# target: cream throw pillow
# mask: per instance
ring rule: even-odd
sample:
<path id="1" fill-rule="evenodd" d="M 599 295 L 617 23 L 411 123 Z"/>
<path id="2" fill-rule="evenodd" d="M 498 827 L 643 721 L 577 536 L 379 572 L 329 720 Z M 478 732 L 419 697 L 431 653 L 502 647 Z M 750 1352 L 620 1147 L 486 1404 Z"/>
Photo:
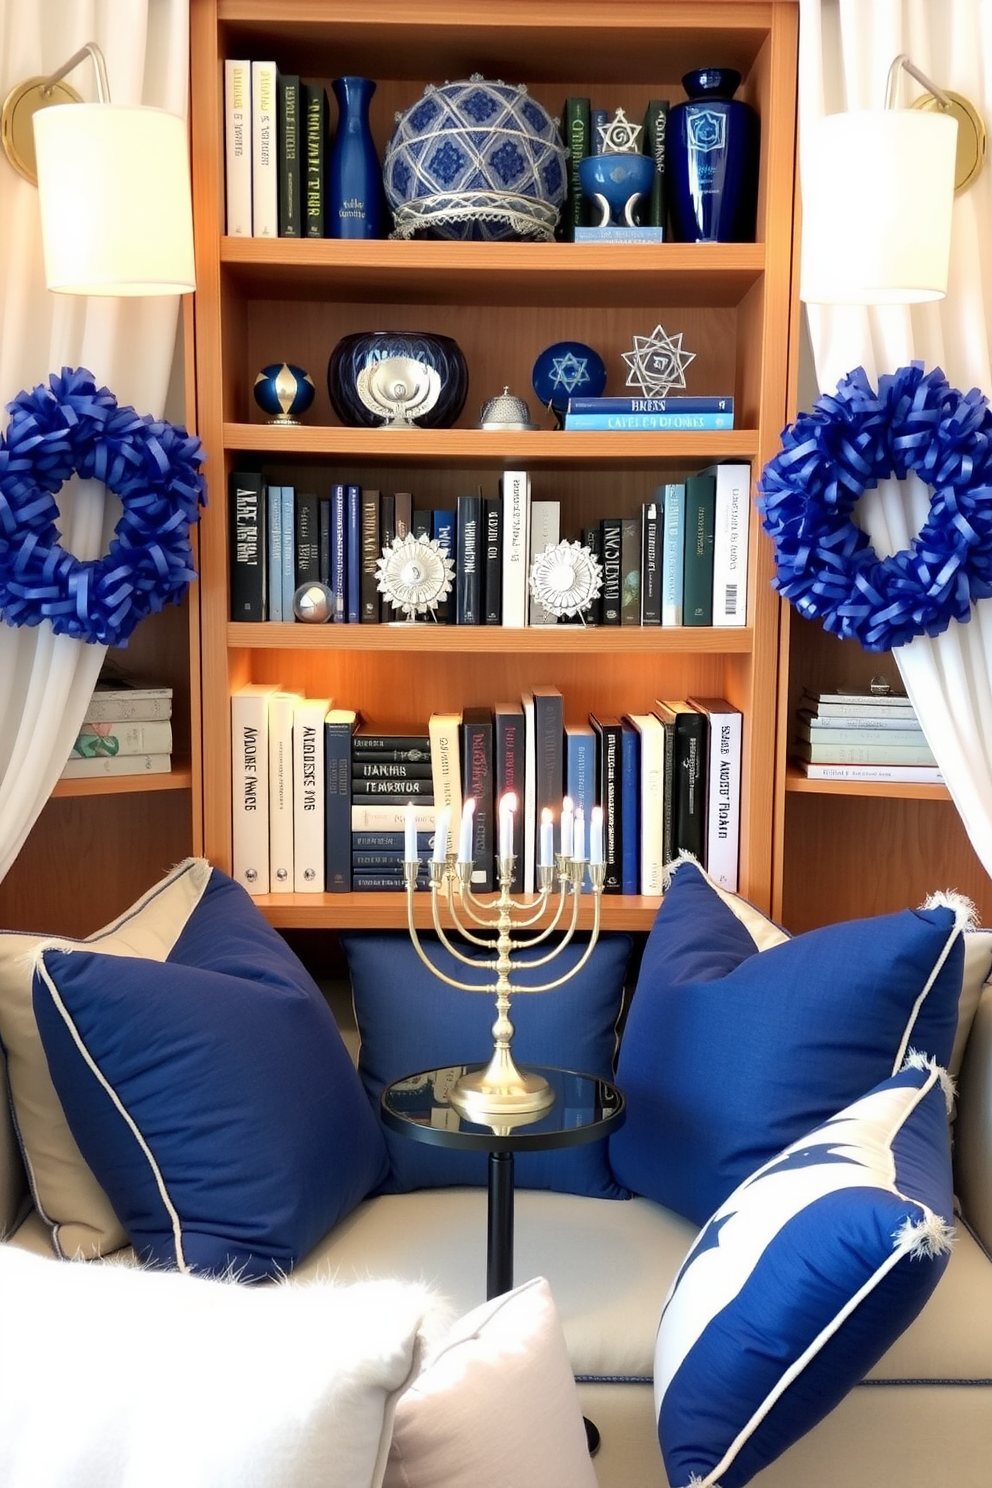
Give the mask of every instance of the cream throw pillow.
<path id="1" fill-rule="evenodd" d="M 32 998 L 33 955 L 38 945 L 83 946 L 103 954 L 165 960 L 203 893 L 211 873 L 211 865 L 204 859 L 189 859 L 179 865 L 112 923 L 80 942 L 43 935 L 12 932 L 0 933 L 0 1041 L 6 1058 L 10 1097 L 22 1152 L 38 1212 L 50 1229 L 57 1255 L 88 1259 L 126 1245 L 127 1237 L 105 1193 L 86 1164 L 71 1133 L 53 1085 L 34 1016 Z"/>

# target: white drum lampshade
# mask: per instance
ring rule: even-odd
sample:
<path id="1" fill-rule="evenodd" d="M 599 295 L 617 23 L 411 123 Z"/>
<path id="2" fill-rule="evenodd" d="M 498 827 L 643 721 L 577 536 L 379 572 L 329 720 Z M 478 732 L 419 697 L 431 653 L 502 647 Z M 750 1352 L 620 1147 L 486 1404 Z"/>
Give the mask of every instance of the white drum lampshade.
<path id="1" fill-rule="evenodd" d="M 799 298 L 813 304 L 910 304 L 941 298 L 947 291 L 958 125 L 955 117 L 939 112 L 889 108 L 828 115 L 816 120 L 802 140 L 801 161 L 803 212 Z"/>
<path id="2" fill-rule="evenodd" d="M 73 294 L 130 296 L 185 293 L 195 288 L 191 199 L 186 122 L 178 116 L 152 107 L 127 107 L 106 103 L 72 103 L 39 109 L 33 120 L 46 281 L 50 290 Z"/>

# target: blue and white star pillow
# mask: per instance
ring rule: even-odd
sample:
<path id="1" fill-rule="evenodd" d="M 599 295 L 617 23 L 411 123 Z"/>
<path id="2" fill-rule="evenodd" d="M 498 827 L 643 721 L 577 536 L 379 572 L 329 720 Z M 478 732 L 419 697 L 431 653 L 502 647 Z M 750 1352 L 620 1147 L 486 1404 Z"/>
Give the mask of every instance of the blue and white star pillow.
<path id="1" fill-rule="evenodd" d="M 933 1060 L 911 1053 L 901 1071 L 763 1165 L 717 1209 L 696 1239 L 671 1288 L 660 1322 L 655 1355 L 654 1387 L 659 1439 L 672 1488 L 739 1488 L 827 1414 L 864 1375 L 922 1308 L 946 1267 L 952 1238 L 952 1187 L 948 1114 L 952 1082 Z"/>

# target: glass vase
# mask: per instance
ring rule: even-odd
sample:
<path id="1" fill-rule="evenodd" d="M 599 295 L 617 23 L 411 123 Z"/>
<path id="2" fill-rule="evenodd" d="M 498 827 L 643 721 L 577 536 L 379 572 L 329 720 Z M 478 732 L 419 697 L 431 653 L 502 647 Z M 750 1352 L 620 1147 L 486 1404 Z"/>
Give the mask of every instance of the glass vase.
<path id="1" fill-rule="evenodd" d="M 732 97 L 741 81 L 741 74 L 729 68 L 708 68 L 687 73 L 681 81 L 689 99 L 672 107 L 668 118 L 666 170 L 670 187 L 670 209 L 673 240 L 687 242 L 710 241 L 743 242 L 755 239 L 759 146 L 759 120 L 751 107 Z"/>
<path id="2" fill-rule="evenodd" d="M 369 239 L 382 237 L 384 208 L 382 170 L 369 123 L 369 105 L 377 84 L 367 78 L 347 76 L 333 79 L 332 88 L 338 107 L 338 123 L 330 157 L 327 223 L 329 237 Z"/>

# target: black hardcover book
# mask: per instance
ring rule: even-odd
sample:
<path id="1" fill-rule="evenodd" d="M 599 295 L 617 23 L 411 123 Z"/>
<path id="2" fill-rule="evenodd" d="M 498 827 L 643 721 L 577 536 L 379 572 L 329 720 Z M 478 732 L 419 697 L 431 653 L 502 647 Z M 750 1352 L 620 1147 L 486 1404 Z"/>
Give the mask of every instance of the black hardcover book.
<path id="1" fill-rule="evenodd" d="M 354 735 L 352 751 L 355 762 L 366 759 L 430 761 L 430 742 L 428 733 L 413 733 L 401 734 L 359 729 Z"/>
<path id="2" fill-rule="evenodd" d="M 352 784 L 356 801 L 360 801 L 363 796 L 373 800 L 383 797 L 405 798 L 410 797 L 431 797 L 433 793 L 433 779 L 428 777 L 391 776 L 387 777 L 356 777 L 352 774 Z"/>
<path id="3" fill-rule="evenodd" d="M 483 577 L 483 622 L 488 625 L 500 625 L 502 617 L 502 563 L 501 540 L 501 504 L 496 498 L 485 498 L 483 502 L 483 532 L 484 554 Z"/>
<path id="4" fill-rule="evenodd" d="M 356 712 L 346 709 L 331 709 L 326 716 L 324 729 L 325 771 L 325 892 L 342 893 L 352 890 L 351 853 L 351 817 L 352 795 L 351 764 L 351 741 L 356 722 Z"/>
<path id="5" fill-rule="evenodd" d="M 402 860 L 405 852 L 405 832 L 397 832 L 353 831 L 352 836 L 352 847 L 353 863 L 356 852 L 366 852 L 380 854 L 387 853 Z M 433 833 L 417 832 L 417 855 L 423 857 L 432 851 L 434 839 Z"/>
<path id="6" fill-rule="evenodd" d="M 582 542 L 602 565 L 602 550 L 601 531 L 598 525 L 584 528 L 582 532 Z M 585 620 L 587 625 L 598 625 L 602 623 L 602 591 L 600 590 L 591 602 L 585 612 Z"/>
<path id="7" fill-rule="evenodd" d="M 683 700 L 656 702 L 655 711 L 664 724 L 669 718 L 674 726 L 672 855 L 685 851 L 693 854 L 700 863 L 705 863 L 706 847 L 706 801 L 709 722 L 707 716 Z"/>
<path id="8" fill-rule="evenodd" d="M 302 237 L 302 177 L 301 88 L 299 76 L 279 73 L 277 84 L 277 130 L 279 179 L 278 224 L 280 237 Z"/>
<path id="9" fill-rule="evenodd" d="M 402 873 L 389 874 L 357 871 L 353 873 L 353 891 L 381 891 L 405 892 L 406 882 Z M 429 886 L 429 872 L 425 866 L 417 876 L 416 891 L 426 891 Z"/>
<path id="10" fill-rule="evenodd" d="M 391 544 L 396 534 L 395 509 L 395 496 L 391 493 L 381 493 L 379 503 L 379 530 L 380 552 Z M 380 620 L 384 623 L 396 618 L 399 612 L 394 610 L 390 601 L 383 593 L 379 595 L 380 612 Z"/>
<path id="11" fill-rule="evenodd" d="M 394 849 L 376 850 L 358 849 L 353 846 L 351 858 L 353 871 L 365 873 L 402 873 L 405 857 L 404 834 L 395 834 L 400 838 L 401 846 Z M 432 843 L 425 840 L 422 846 L 420 839 L 426 839 L 429 834 L 418 834 L 418 857 L 424 859 L 431 849 Z M 422 866 L 422 871 L 426 874 L 426 867 Z"/>
<path id="12" fill-rule="evenodd" d="M 354 758 L 352 770 L 353 781 L 394 779 L 399 780 L 432 778 L 432 768 L 430 760 L 386 760 L 363 756 Z"/>
<path id="13" fill-rule="evenodd" d="M 639 625 L 641 620 L 641 575 L 642 547 L 641 520 L 637 518 L 623 518 L 621 525 L 621 624 L 625 626 Z"/>
<path id="14" fill-rule="evenodd" d="M 485 892 L 495 888 L 495 783 L 493 766 L 494 728 L 492 711 L 486 707 L 468 707 L 463 710 L 461 739 L 462 755 L 461 767 L 463 800 L 473 797 L 476 803 L 473 826 L 473 887 Z"/>
<path id="15" fill-rule="evenodd" d="M 644 117 L 643 134 L 643 152 L 654 157 L 656 169 L 646 204 L 641 203 L 642 224 L 664 228 L 666 213 L 666 137 L 669 104 L 667 100 L 652 100 L 648 102 Z"/>
<path id="16" fill-rule="evenodd" d="M 677 854 L 674 831 L 675 815 L 675 728 L 674 717 L 657 703 L 654 711 L 662 724 L 664 736 L 663 767 L 663 823 L 662 860 L 665 865 L 672 862 Z"/>
<path id="17" fill-rule="evenodd" d="M 418 808 L 432 808 L 435 803 L 433 789 L 420 794 L 391 789 L 378 792 L 357 789 L 352 781 L 352 804 L 356 806 L 368 806 L 372 805 L 395 806 L 401 809 L 407 802 L 412 800 Z M 427 782 L 405 782 L 408 787 Z M 363 782 L 367 787 L 375 782 Z M 396 781 L 396 786 L 404 783 Z"/>
<path id="18" fill-rule="evenodd" d="M 330 498 L 318 498 L 318 571 L 320 582 L 335 590 L 331 581 L 332 515 L 332 504 Z"/>
<path id="19" fill-rule="evenodd" d="M 600 525 L 601 559 L 603 570 L 602 599 L 602 624 L 618 626 L 621 622 L 621 600 L 622 521 L 618 518 L 603 518 Z"/>
<path id="20" fill-rule="evenodd" d="M 482 562 L 481 533 L 482 499 L 480 494 L 458 495 L 456 503 L 456 585 L 456 623 L 460 625 L 477 625 L 482 623 Z"/>
<path id="21" fill-rule="evenodd" d="M 553 819 L 556 823 L 560 816 L 565 774 L 563 697 L 559 689 L 552 686 L 535 686 L 531 689 L 534 700 L 535 762 L 535 821 L 539 833 L 543 810 L 550 809 Z"/>
<path id="22" fill-rule="evenodd" d="M 622 725 L 619 718 L 605 715 L 600 717 L 590 713 L 589 720 L 597 736 L 597 798 L 603 812 L 603 840 L 605 869 L 604 893 L 622 893 L 622 875 L 623 853 L 622 829 Z"/>
<path id="23" fill-rule="evenodd" d="M 363 488 L 361 496 L 361 561 L 360 584 L 360 623 L 380 623 L 380 596 L 378 590 L 377 564 L 381 551 L 379 535 L 379 516 L 380 490 Z"/>
<path id="24" fill-rule="evenodd" d="M 414 536 L 430 539 L 432 535 L 432 513 L 430 509 L 416 508 L 412 511 L 411 530 Z"/>
<path id="25" fill-rule="evenodd" d="M 642 512 L 641 601 L 641 622 L 644 626 L 661 624 L 661 521 L 659 503 L 652 501 L 643 504 Z"/>
<path id="26" fill-rule="evenodd" d="M 259 622 L 266 620 L 266 556 L 265 485 L 259 472 L 233 471 L 230 478 L 230 616 L 233 621 Z"/>
<path id="27" fill-rule="evenodd" d="M 316 494 L 297 492 L 295 499 L 295 540 L 296 544 L 295 583 L 297 588 L 302 584 L 320 581 L 319 504 Z"/>
<path id="28" fill-rule="evenodd" d="M 328 109 L 326 92 L 322 84 L 302 83 L 301 88 L 304 138 L 303 172 L 304 190 L 302 219 L 304 236 L 320 238 L 325 237 L 325 180 L 328 128 Z"/>
<path id="29" fill-rule="evenodd" d="M 412 492 L 395 492 L 394 497 L 394 535 L 401 540 L 410 534 L 412 526 Z"/>
<path id="30" fill-rule="evenodd" d="M 712 624 L 713 608 L 713 554 L 715 519 L 715 476 L 707 472 L 685 478 L 685 521 L 683 559 L 683 624 L 687 626 L 708 626 Z"/>
<path id="31" fill-rule="evenodd" d="M 524 822 L 523 818 L 525 755 L 525 726 L 523 708 L 519 702 L 496 703 L 494 710 L 494 763 L 496 804 L 497 814 L 500 799 L 508 792 L 513 792 L 517 799 L 517 807 L 513 817 L 514 838 L 513 849 L 515 858 L 513 879 L 511 887 L 514 892 L 521 892 L 523 885 L 523 842 Z M 498 855 L 500 845 L 497 836 L 496 851 Z"/>
<path id="32" fill-rule="evenodd" d="M 559 218 L 558 237 L 564 241 L 574 241 L 576 227 L 588 224 L 587 205 L 582 188 L 579 170 L 580 161 L 591 152 L 590 139 L 590 101 L 588 97 L 566 97 L 563 111 L 562 132 L 566 155 L 566 197 Z"/>

